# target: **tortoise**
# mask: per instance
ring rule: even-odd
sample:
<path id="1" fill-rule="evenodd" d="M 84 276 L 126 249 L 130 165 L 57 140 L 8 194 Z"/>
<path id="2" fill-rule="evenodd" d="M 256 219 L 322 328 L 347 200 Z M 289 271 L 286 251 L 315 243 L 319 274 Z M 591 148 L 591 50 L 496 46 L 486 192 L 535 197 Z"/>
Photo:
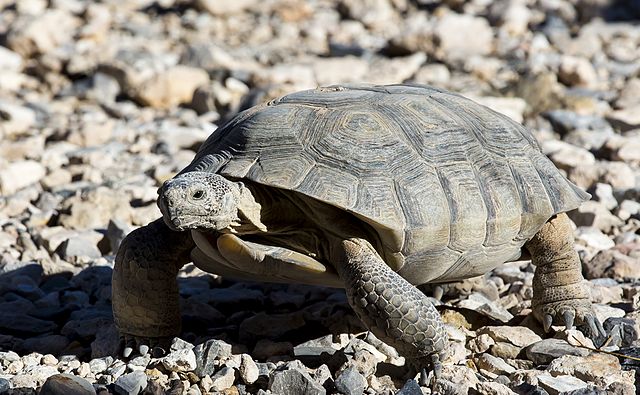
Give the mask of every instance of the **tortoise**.
<path id="1" fill-rule="evenodd" d="M 583 280 L 580 261 L 573 245 L 573 230 L 566 214 L 591 196 L 567 180 L 542 152 L 533 136 L 521 124 L 459 95 L 426 85 L 350 85 L 319 88 L 290 94 L 242 112 L 214 132 L 201 146 L 191 164 L 159 188 L 158 204 L 163 217 L 128 234 L 118 250 L 113 275 L 113 311 L 127 357 L 135 347 L 142 353 L 180 333 L 179 297 L 176 276 L 181 267 L 191 261 L 205 271 L 235 278 L 269 282 L 302 283 L 345 288 L 349 303 L 367 328 L 419 366 L 438 366 L 447 355 L 447 332 L 430 298 L 415 287 L 421 284 L 450 282 L 483 274 L 501 264 L 528 254 L 535 265 L 532 310 L 547 331 L 553 323 L 571 328 L 576 322 L 595 334 L 604 332 L 595 315 Z"/>

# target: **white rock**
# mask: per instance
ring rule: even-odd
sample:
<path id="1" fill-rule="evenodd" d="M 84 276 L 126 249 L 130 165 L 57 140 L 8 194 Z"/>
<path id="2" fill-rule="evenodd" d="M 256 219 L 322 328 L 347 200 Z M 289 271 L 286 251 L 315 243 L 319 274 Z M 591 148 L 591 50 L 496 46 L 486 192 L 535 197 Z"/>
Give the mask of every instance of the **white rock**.
<path id="1" fill-rule="evenodd" d="M 582 57 L 568 56 L 562 56 L 558 74 L 559 80 L 570 86 L 575 86 L 594 87 L 598 81 L 598 77 L 594 68 L 590 61 Z"/>
<path id="2" fill-rule="evenodd" d="M 615 242 L 601 231 L 599 229 L 592 227 L 586 227 L 580 226 L 577 231 L 577 239 L 583 242 L 588 246 L 598 251 L 605 250 L 615 247 Z"/>
<path id="3" fill-rule="evenodd" d="M 235 380 L 235 372 L 233 368 L 228 367 L 224 367 L 215 374 L 215 375 L 211 377 L 212 383 L 211 389 L 215 391 L 222 391 L 227 389 L 231 387 Z"/>
<path id="4" fill-rule="evenodd" d="M 11 163 L 4 168 L 0 169 L 0 192 L 4 195 L 10 195 L 23 188 L 39 181 L 45 174 L 45 168 L 39 163 L 35 161 L 28 160 Z"/>
<path id="5" fill-rule="evenodd" d="M 565 142 L 558 140 L 546 140 L 540 143 L 542 150 L 559 168 L 567 170 L 590 164 L 595 164 L 596 160 L 594 155 L 586 149 L 574 146 Z"/>
<path id="6" fill-rule="evenodd" d="M 22 68 L 23 62 L 22 57 L 17 53 L 12 51 L 7 48 L 0 46 L 0 69 L 3 73 L 7 71 L 18 71 Z"/>
<path id="7" fill-rule="evenodd" d="M 11 30 L 8 35 L 7 41 L 10 48 L 25 57 L 29 56 L 35 53 L 47 53 L 53 51 L 61 45 L 72 40 L 75 29 L 79 23 L 78 19 L 69 13 L 59 9 L 49 9 L 44 13 L 35 17 L 24 17 L 17 20 L 13 25 Z"/>
<path id="8" fill-rule="evenodd" d="M 26 132 L 33 126 L 36 120 L 36 115 L 34 111 L 27 107 L 21 106 L 17 104 L 1 101 L 0 102 L 0 135 L 4 134 L 5 136 L 14 134 L 18 134 Z"/>
<path id="9" fill-rule="evenodd" d="M 493 32 L 486 19 L 465 14 L 458 14 L 451 12 L 446 14 L 438 20 L 434 29 L 434 35 L 439 43 L 438 50 L 441 57 L 452 61 L 463 60 L 472 55 L 485 55 L 490 53 L 493 49 Z M 471 34 L 463 34 L 468 31 Z"/>
<path id="10" fill-rule="evenodd" d="M 196 369 L 197 365 L 196 358 L 195 354 L 192 349 L 181 349 L 172 352 L 166 356 L 160 359 L 160 361 L 167 370 L 174 372 L 183 372 L 192 371 Z"/>
<path id="11" fill-rule="evenodd" d="M 241 354 L 241 363 L 239 368 L 239 372 L 242 379 L 246 384 L 252 384 L 258 379 L 259 375 L 259 369 L 257 365 L 251 357 L 250 355 L 246 354 Z"/>
<path id="12" fill-rule="evenodd" d="M 540 336 L 535 333 L 529 328 L 521 326 L 487 326 L 478 329 L 477 334 L 481 335 L 486 334 L 490 336 L 495 342 L 507 342 L 516 346 L 524 347 L 536 342 L 542 340 Z"/>
<path id="13" fill-rule="evenodd" d="M 541 386 L 551 395 L 556 395 L 581 389 L 587 387 L 587 383 L 577 378 L 570 376 L 566 375 L 562 375 L 554 377 L 547 375 L 542 375 L 538 376 L 538 381 Z"/>

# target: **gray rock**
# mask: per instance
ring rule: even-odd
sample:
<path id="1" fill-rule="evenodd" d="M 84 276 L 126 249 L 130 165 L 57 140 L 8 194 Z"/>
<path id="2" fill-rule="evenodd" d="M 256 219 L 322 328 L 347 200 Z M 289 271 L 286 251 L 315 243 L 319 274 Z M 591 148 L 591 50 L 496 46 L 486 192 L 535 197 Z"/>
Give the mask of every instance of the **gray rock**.
<path id="1" fill-rule="evenodd" d="M 525 349 L 527 357 L 536 364 L 540 365 L 544 365 L 549 363 L 560 356 L 567 355 L 585 356 L 590 353 L 586 350 L 572 346 L 565 341 L 560 339 L 544 339 L 529 346 Z"/>
<path id="2" fill-rule="evenodd" d="M 334 382 L 336 390 L 342 394 L 349 395 L 362 395 L 367 385 L 367 380 L 359 373 L 357 369 L 353 367 L 349 367 L 341 372 Z"/>
<path id="3" fill-rule="evenodd" d="M 10 382 L 7 380 L 3 378 L 0 378 L 0 394 L 3 394 L 8 392 L 11 388 Z"/>
<path id="4" fill-rule="evenodd" d="M 172 351 L 166 356 L 160 359 L 161 362 L 166 369 L 173 372 L 184 372 L 196 370 L 197 366 L 196 355 L 192 349 L 179 349 L 181 350 Z"/>
<path id="5" fill-rule="evenodd" d="M 147 384 L 147 377 L 145 373 L 141 371 L 135 371 L 131 373 L 125 374 L 119 377 L 114 384 L 114 388 L 117 394 L 124 395 L 136 395 L 146 388 Z"/>
<path id="6" fill-rule="evenodd" d="M 537 378 L 540 384 L 550 395 L 556 395 L 573 391 L 579 390 L 587 387 L 587 383 L 577 378 L 566 375 L 557 376 L 555 377 L 547 375 L 541 375 Z"/>
<path id="7" fill-rule="evenodd" d="M 221 340 L 212 339 L 202 344 L 195 346 L 193 350 L 195 354 L 196 364 L 195 374 L 201 377 L 205 375 L 213 375 L 216 367 L 216 361 L 228 358 L 232 355 L 232 346 L 229 344 Z"/>
<path id="8" fill-rule="evenodd" d="M 111 252 L 115 254 L 118 250 L 119 245 L 122 241 L 133 229 L 132 227 L 123 221 L 118 219 L 113 219 L 108 222 L 106 237 L 109 241 Z"/>
<path id="9" fill-rule="evenodd" d="M 69 374 L 55 374 L 47 379 L 41 389 L 40 395 L 93 395 L 97 393 L 90 382 L 83 378 Z"/>
<path id="10" fill-rule="evenodd" d="M 61 244 L 57 251 L 63 259 L 68 260 L 77 257 L 98 258 L 103 255 L 93 240 L 80 236 L 76 237 L 71 237 Z"/>
<path id="11" fill-rule="evenodd" d="M 60 355 L 62 351 L 66 349 L 70 342 L 68 338 L 64 336 L 55 334 L 53 335 L 49 335 L 38 337 L 32 337 L 24 341 L 23 346 L 25 350 L 45 354 Z"/>
<path id="12" fill-rule="evenodd" d="M 241 363 L 239 369 L 240 376 L 246 384 L 251 384 L 255 382 L 259 377 L 259 369 L 257 365 L 250 355 L 246 354 L 241 354 Z"/>
<path id="13" fill-rule="evenodd" d="M 225 366 L 217 372 L 211 377 L 212 385 L 211 389 L 215 391 L 222 391 L 227 389 L 231 387 L 235 380 L 235 369 Z"/>
<path id="14" fill-rule="evenodd" d="M 422 395 L 423 393 L 419 385 L 415 380 L 411 379 L 407 380 L 403 387 L 395 394 L 397 395 Z"/>
<path id="15" fill-rule="evenodd" d="M 12 314 L 5 314 L 0 321 L 0 330 L 6 333 L 13 333 L 23 335 L 37 335 L 53 331 L 58 328 L 55 323 L 38 319 L 19 312 L 16 312 Z"/>
<path id="16" fill-rule="evenodd" d="M 289 395 L 322 395 L 326 394 L 326 390 L 309 375 L 306 371 L 302 371 L 294 369 L 275 372 L 270 378 L 268 389 L 274 394 Z"/>

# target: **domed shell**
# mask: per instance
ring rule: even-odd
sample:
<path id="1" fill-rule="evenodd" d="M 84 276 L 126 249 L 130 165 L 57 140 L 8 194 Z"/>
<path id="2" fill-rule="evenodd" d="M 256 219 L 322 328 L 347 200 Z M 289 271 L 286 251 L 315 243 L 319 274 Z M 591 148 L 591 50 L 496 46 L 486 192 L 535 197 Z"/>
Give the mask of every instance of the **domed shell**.
<path id="1" fill-rule="evenodd" d="M 540 150 L 534 138 L 525 128 L 506 117 L 459 95 L 426 86 L 393 85 L 389 86 L 345 85 L 298 92 L 243 112 L 219 129 L 204 143 L 192 164 L 182 171 L 210 171 L 238 179 L 246 179 L 265 185 L 295 191 L 348 211 L 374 227 L 381 236 L 386 262 L 414 284 L 463 278 L 483 273 L 500 263 L 517 258 L 524 243 L 534 235 L 551 216 L 575 208 L 589 196 L 566 179 Z"/>

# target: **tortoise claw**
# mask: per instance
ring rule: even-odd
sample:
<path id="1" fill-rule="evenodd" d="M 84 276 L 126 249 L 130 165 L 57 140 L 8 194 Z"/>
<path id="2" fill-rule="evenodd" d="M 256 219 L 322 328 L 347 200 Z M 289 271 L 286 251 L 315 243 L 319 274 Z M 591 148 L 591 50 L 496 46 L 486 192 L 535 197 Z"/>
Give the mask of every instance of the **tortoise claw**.
<path id="1" fill-rule="evenodd" d="M 145 356 L 148 352 L 149 350 L 149 346 L 145 344 L 143 344 L 139 346 L 139 349 L 138 349 L 141 356 Z"/>
<path id="2" fill-rule="evenodd" d="M 575 317 L 575 312 L 571 310 L 565 310 L 563 314 L 563 318 L 565 326 L 566 329 L 569 330 L 573 328 Z"/>
<path id="3" fill-rule="evenodd" d="M 549 314 L 545 314 L 543 318 L 543 328 L 546 334 L 547 333 L 550 331 L 551 326 L 553 322 L 553 316 Z"/>

